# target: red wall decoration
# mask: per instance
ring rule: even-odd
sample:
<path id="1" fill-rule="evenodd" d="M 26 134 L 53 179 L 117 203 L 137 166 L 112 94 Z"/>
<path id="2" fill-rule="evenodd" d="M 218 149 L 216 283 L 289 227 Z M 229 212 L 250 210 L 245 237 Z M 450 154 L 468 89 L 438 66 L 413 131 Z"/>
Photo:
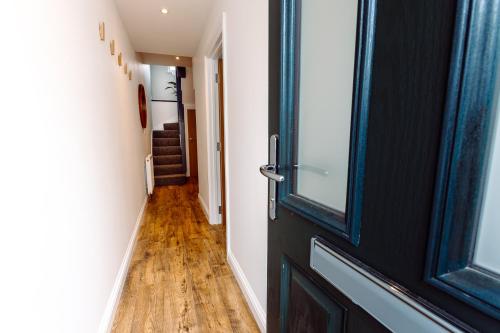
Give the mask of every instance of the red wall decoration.
<path id="1" fill-rule="evenodd" d="M 138 94 L 139 112 L 141 124 L 141 125 L 144 130 L 147 126 L 147 106 L 145 90 L 143 85 L 139 83 L 138 90 Z"/>

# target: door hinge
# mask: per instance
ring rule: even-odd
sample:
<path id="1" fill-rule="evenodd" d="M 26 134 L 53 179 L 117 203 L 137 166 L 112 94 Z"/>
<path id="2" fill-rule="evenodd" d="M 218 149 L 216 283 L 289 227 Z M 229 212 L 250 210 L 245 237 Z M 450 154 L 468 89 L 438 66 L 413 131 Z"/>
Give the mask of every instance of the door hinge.
<path id="1" fill-rule="evenodd" d="M 217 151 L 221 152 L 219 151 L 221 151 L 221 146 L 220 142 L 217 142 L 217 149 L 216 147 Z"/>
<path id="2" fill-rule="evenodd" d="M 215 82 L 218 83 L 218 73 L 216 73 L 215 76 Z"/>
<path id="3" fill-rule="evenodd" d="M 218 210 L 219 214 L 222 214 L 222 206 L 218 206 Z"/>

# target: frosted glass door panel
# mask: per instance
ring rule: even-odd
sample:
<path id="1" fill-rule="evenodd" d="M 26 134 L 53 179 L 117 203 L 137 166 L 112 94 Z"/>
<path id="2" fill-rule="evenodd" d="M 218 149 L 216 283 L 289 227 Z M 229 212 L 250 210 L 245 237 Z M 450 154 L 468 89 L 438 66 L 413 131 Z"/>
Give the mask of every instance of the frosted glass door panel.
<path id="1" fill-rule="evenodd" d="M 491 141 L 492 147 L 492 153 L 490 159 L 490 163 L 485 190 L 485 194 L 482 214 L 476 243 L 475 256 L 475 264 L 500 275 L 500 136 L 499 132 L 500 112 L 500 103 L 497 102 L 495 131 Z"/>
<path id="2" fill-rule="evenodd" d="M 301 2 L 300 35 L 300 61 L 298 113 L 298 140 L 295 190 L 298 195 L 345 213 L 347 190 L 350 138 L 357 21 L 357 1 L 349 0 L 315 0 Z"/>

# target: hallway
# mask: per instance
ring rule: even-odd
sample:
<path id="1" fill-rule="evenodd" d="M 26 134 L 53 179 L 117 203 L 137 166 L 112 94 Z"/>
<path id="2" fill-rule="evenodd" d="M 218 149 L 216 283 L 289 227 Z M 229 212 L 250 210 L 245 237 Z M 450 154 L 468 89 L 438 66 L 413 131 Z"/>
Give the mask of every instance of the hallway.
<path id="1" fill-rule="evenodd" d="M 113 332 L 258 332 L 257 326 L 226 260 L 225 226 L 209 226 L 197 200 L 197 187 L 189 183 L 182 186 L 173 186 L 157 187 L 148 204 L 122 295 L 113 324 Z"/>

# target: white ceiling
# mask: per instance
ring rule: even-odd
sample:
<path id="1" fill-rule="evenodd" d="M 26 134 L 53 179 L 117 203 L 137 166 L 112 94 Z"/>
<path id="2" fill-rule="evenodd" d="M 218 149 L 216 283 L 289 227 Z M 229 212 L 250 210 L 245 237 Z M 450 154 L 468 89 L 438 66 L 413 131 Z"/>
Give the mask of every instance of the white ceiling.
<path id="1" fill-rule="evenodd" d="M 115 0 L 122 20 L 127 30 L 135 51 L 142 52 L 165 54 L 184 56 L 194 56 L 195 51 L 202 34 L 205 23 L 214 1 L 212 0 Z M 165 14 L 160 13 L 162 8 L 167 8 L 169 12 Z"/>

